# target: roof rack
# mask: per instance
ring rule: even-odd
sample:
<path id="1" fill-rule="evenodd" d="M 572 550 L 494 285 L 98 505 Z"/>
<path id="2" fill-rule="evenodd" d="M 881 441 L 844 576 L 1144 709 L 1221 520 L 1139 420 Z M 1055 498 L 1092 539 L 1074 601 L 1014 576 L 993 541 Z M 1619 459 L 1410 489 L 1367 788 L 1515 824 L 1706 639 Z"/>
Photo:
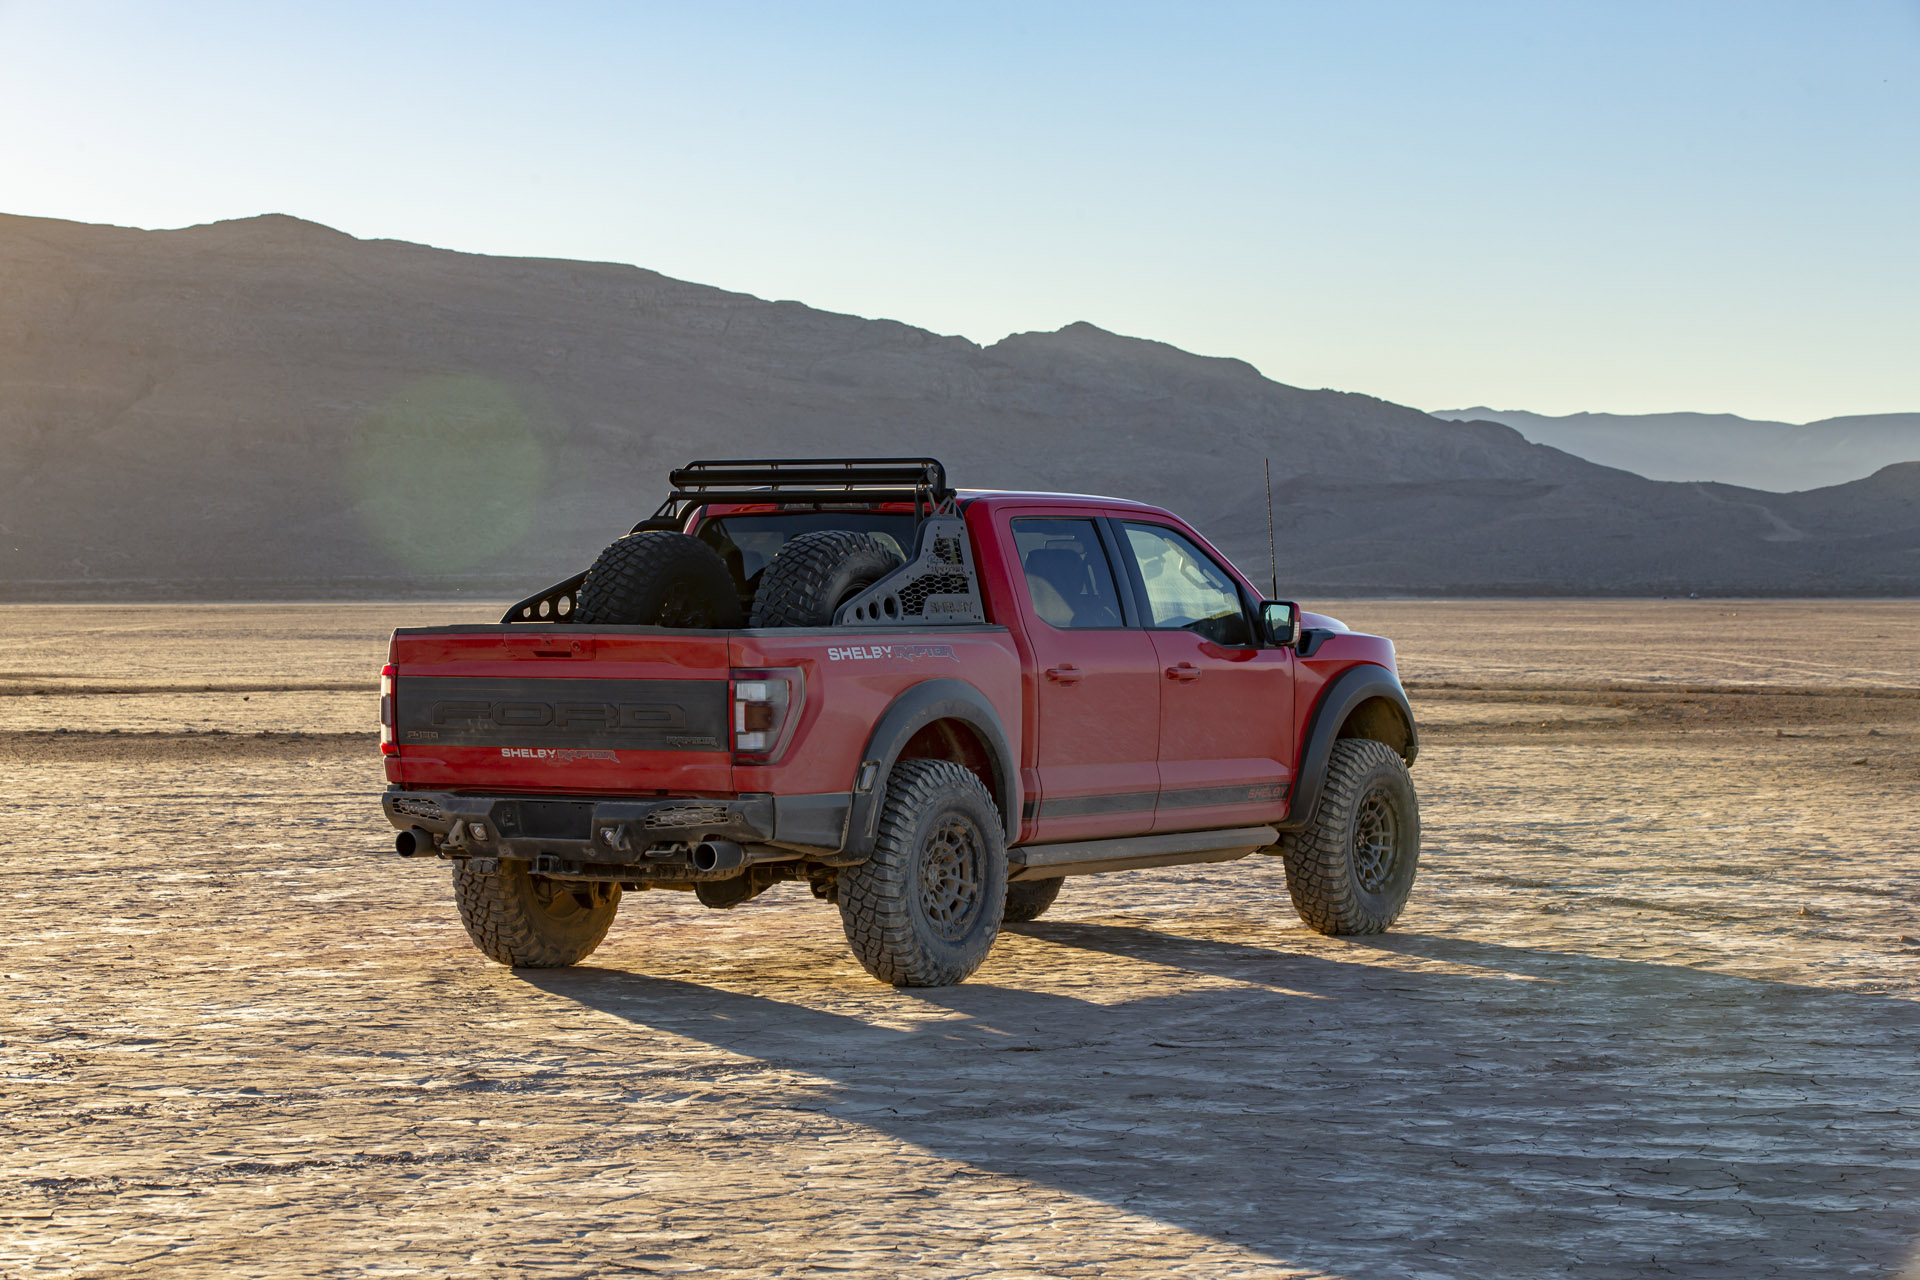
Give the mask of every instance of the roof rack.
<path id="1" fill-rule="evenodd" d="M 746 459 L 694 461 L 669 473 L 672 490 L 649 522 L 682 518 L 690 507 L 722 502 L 773 503 L 783 506 L 815 506 L 850 503 L 913 502 L 917 519 L 951 505 L 954 498 L 943 464 L 932 458 L 814 458 L 810 459 Z"/>

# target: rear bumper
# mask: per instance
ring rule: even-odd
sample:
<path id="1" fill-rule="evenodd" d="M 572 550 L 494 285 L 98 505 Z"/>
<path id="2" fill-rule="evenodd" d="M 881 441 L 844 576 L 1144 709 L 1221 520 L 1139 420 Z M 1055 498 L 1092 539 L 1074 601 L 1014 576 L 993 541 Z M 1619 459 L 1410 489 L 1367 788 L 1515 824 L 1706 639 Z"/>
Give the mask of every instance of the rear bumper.
<path id="1" fill-rule="evenodd" d="M 533 862 L 544 857 L 573 863 L 666 870 L 687 865 L 688 847 L 704 840 L 725 840 L 751 848 L 783 849 L 796 856 L 835 854 L 844 846 L 852 795 L 843 792 L 801 796 L 745 795 L 729 799 L 682 797 L 569 799 L 390 789 L 382 797 L 382 809 L 397 830 L 420 829 L 430 833 L 439 852 L 448 855 L 520 859 Z"/>

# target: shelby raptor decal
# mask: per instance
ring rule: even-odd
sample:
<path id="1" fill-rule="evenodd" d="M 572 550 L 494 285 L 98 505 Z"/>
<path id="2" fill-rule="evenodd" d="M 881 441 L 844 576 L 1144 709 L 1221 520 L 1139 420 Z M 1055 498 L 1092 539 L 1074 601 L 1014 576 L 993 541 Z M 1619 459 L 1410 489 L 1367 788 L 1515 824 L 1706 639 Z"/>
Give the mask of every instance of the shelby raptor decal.
<path id="1" fill-rule="evenodd" d="M 951 644 L 885 644 L 829 647 L 826 651 L 830 661 L 857 660 L 900 660 L 909 662 L 931 660 L 958 661 Z"/>

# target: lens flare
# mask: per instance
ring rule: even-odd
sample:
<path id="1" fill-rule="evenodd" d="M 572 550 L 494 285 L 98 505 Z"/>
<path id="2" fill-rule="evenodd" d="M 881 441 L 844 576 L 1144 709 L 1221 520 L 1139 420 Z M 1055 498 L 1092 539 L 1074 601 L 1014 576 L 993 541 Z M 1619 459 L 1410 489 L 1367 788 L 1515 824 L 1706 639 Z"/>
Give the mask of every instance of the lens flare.
<path id="1" fill-rule="evenodd" d="M 408 386 L 371 413 L 356 432 L 346 465 L 346 481 L 357 500 L 356 509 L 371 538 L 406 568 L 424 573 L 459 571 L 487 564 L 522 541 L 527 535 L 546 489 L 549 470 L 548 449 L 524 403 L 500 382 L 478 375 L 449 374 L 427 377 Z"/>

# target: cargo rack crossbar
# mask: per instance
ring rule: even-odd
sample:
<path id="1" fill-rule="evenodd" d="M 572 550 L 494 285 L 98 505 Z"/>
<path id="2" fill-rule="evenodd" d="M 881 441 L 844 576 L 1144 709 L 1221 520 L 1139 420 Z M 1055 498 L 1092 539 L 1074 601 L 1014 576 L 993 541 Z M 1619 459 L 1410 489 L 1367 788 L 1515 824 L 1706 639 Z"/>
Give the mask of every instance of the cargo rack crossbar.
<path id="1" fill-rule="evenodd" d="M 774 503 L 785 506 L 841 503 L 913 502 L 917 517 L 951 503 L 954 494 L 947 484 L 944 465 L 932 458 L 817 458 L 813 459 L 748 459 L 696 461 L 669 473 L 670 492 L 653 519 L 684 516 L 689 507 L 714 503 Z"/>

